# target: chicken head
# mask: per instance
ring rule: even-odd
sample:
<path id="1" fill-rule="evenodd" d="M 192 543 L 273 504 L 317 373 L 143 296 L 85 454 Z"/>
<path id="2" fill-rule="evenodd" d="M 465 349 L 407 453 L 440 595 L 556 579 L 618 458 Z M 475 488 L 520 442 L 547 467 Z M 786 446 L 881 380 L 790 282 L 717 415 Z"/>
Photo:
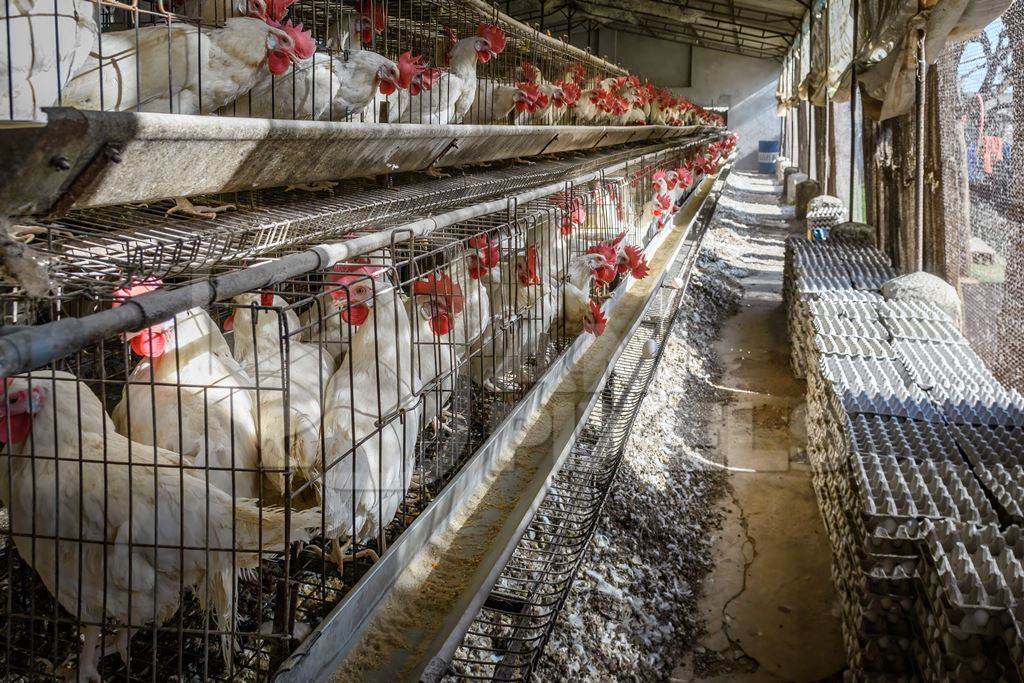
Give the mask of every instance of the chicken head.
<path id="1" fill-rule="evenodd" d="M 377 278 L 385 269 L 381 267 L 368 264 L 364 259 L 353 263 L 335 265 L 327 279 L 335 285 L 328 291 L 333 300 L 339 304 L 341 318 L 351 325 L 357 327 L 366 322 L 378 290 L 381 285 L 377 282 Z"/>
<path id="2" fill-rule="evenodd" d="M 455 325 L 455 319 L 462 311 L 465 305 L 465 300 L 460 286 L 454 282 L 448 274 L 442 274 L 431 273 L 413 283 L 413 293 L 417 307 L 422 318 L 429 321 L 430 326 L 435 335 L 441 336 L 449 334 Z"/>

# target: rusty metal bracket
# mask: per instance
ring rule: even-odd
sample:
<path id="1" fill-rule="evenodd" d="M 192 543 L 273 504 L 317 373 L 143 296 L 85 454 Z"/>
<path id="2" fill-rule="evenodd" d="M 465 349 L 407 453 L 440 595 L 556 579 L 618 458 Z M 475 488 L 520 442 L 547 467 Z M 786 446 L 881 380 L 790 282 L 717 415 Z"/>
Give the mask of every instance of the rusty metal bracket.
<path id="1" fill-rule="evenodd" d="M 453 138 L 442 150 L 442 151 L 433 158 L 424 168 L 424 170 L 431 168 L 446 154 L 451 150 L 458 148 L 458 138 Z"/>
<path id="2" fill-rule="evenodd" d="M 550 145 L 557 141 L 559 139 L 559 135 L 555 134 L 544 146 L 537 154 L 537 156 L 543 155 Z"/>
<path id="3" fill-rule="evenodd" d="M 121 162 L 121 148 L 117 145 L 108 143 L 91 159 L 83 170 L 77 175 L 68 188 L 57 200 L 47 215 L 48 220 L 64 217 L 77 200 L 84 193 L 99 179 L 110 163 L 116 164 Z"/>

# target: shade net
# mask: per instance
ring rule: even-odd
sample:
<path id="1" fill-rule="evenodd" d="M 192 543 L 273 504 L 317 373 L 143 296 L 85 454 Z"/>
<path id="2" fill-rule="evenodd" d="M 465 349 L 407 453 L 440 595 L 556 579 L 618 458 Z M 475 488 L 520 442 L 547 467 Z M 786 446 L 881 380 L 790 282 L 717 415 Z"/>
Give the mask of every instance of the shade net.
<path id="1" fill-rule="evenodd" d="M 1016 123 L 1024 119 L 1024 103 L 1018 95 L 1024 72 L 1024 2 L 1018 2 L 971 40 L 948 46 L 936 65 L 939 88 L 938 107 L 941 134 L 940 139 L 944 219 L 945 276 L 959 285 L 964 307 L 964 333 L 1002 382 L 1024 390 L 1024 240 L 1021 232 L 1024 137 L 1015 133 Z"/>

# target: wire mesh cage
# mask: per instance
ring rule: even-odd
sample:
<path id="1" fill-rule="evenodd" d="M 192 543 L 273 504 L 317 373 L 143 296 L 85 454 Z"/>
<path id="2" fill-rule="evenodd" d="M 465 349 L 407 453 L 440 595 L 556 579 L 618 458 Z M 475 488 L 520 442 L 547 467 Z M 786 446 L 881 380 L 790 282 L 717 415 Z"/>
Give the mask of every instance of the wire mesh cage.
<path id="1" fill-rule="evenodd" d="M 6 8 L 0 33 L 0 70 L 5 80 L 0 92 L 0 116 L 12 120 L 45 120 L 44 108 L 54 106 L 99 110 L 362 122 L 553 124 L 557 123 L 680 124 L 715 121 L 715 116 L 580 49 L 536 32 L 477 0 L 131 0 L 35 0 Z"/>
<path id="2" fill-rule="evenodd" d="M 12 288 L 3 297 L 6 318 L 23 323 L 53 321 L 29 330 L 33 347 L 54 359 L 7 378 L 0 407 L 0 497 L 3 501 L 0 673 L 8 680 L 49 680 L 66 675 L 131 680 L 169 679 L 262 680 L 324 619 L 471 457 L 551 364 L 580 335 L 601 334 L 608 321 L 602 303 L 618 286 L 647 274 L 644 250 L 723 148 L 666 150 L 522 201 L 423 231 L 391 229 L 385 242 L 246 291 L 184 301 L 174 293 L 304 252 L 316 240 L 291 244 L 254 257 L 144 277 L 113 259 L 95 258 L 109 270 L 90 287 L 67 287 L 22 316 L 25 294 Z M 143 311 L 144 325 L 84 333 L 96 320 L 119 311 Z M 73 320 L 81 333 L 62 350 L 49 349 L 53 326 Z M 367 228 L 346 240 L 382 233 Z"/>

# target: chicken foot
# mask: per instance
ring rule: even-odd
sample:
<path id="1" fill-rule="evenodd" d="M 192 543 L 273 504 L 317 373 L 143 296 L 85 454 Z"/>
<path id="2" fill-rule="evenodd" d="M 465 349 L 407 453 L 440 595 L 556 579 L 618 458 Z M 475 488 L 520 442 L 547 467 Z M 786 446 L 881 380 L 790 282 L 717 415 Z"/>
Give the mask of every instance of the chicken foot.
<path id="1" fill-rule="evenodd" d="M 349 551 L 352 545 L 352 539 L 342 544 L 339 539 L 335 539 L 332 543 L 331 558 L 338 567 L 340 571 L 344 571 L 344 563 L 363 558 L 369 558 L 375 563 L 379 560 L 379 556 L 376 551 L 368 548 L 349 555 Z"/>
<path id="2" fill-rule="evenodd" d="M 70 663 L 70 658 L 61 665 L 64 670 L 63 680 L 67 683 L 101 683 L 102 679 L 98 670 L 99 655 L 101 647 L 101 628 L 97 626 L 84 626 L 83 631 L 84 641 L 78 659 L 77 666 Z"/>
<path id="3" fill-rule="evenodd" d="M 169 215 L 177 213 L 190 216 L 212 220 L 216 218 L 219 213 L 231 210 L 235 210 L 238 208 L 233 204 L 224 204 L 215 206 L 195 204 L 185 197 L 178 197 L 173 199 L 176 205 L 166 210 L 165 215 Z"/>

